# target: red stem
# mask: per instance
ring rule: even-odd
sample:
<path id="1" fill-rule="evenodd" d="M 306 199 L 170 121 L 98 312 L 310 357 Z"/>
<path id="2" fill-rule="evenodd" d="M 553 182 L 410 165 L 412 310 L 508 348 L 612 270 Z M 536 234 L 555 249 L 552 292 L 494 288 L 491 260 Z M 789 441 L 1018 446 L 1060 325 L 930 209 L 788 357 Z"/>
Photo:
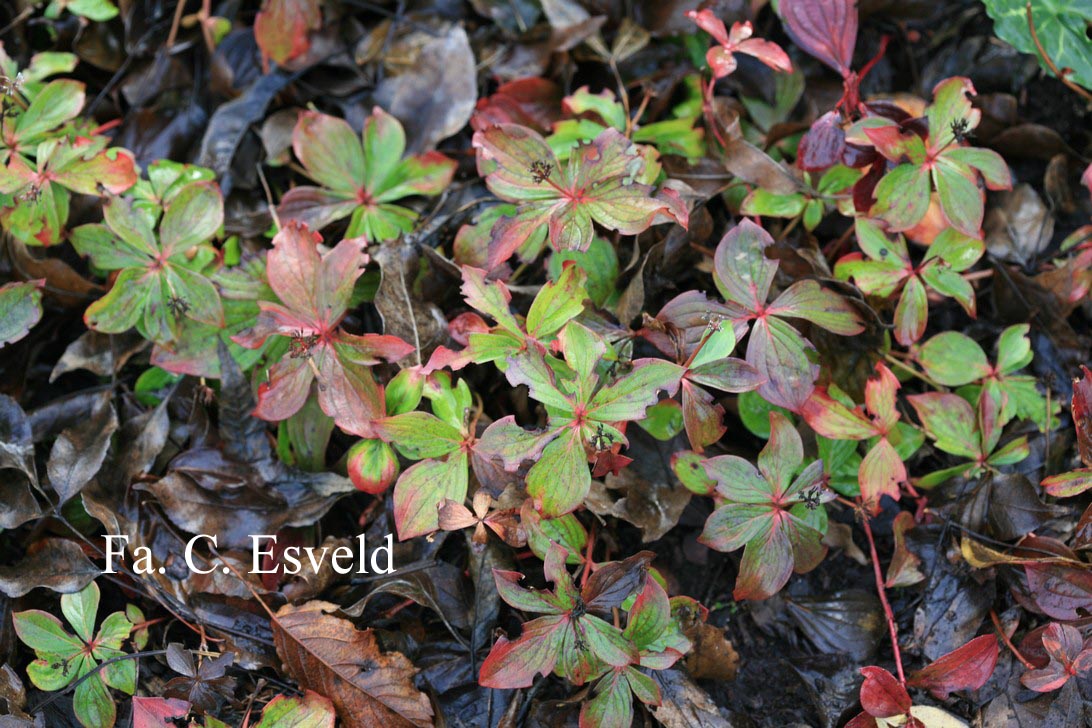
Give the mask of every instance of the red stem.
<path id="1" fill-rule="evenodd" d="M 888 626 L 899 681 L 904 687 L 906 682 L 897 635 L 897 627 L 893 612 L 887 598 L 883 578 L 880 567 L 879 559 L 868 517 L 863 517 L 862 521 L 869 545 L 878 595 L 881 601 Z"/>
<path id="2" fill-rule="evenodd" d="M 1030 662 L 1014 645 L 1005 631 L 995 611 L 991 609 L 990 613 L 991 619 L 995 628 L 1003 642 L 1026 669 L 1034 669 L 1035 665 Z"/>

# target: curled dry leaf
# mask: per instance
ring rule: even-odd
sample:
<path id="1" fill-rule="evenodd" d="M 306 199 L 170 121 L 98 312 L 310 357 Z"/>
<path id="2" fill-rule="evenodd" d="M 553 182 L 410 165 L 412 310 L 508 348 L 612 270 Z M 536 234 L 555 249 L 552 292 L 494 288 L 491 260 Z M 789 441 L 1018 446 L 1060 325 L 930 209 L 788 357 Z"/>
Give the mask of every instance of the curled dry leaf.
<path id="1" fill-rule="evenodd" d="M 101 570 L 91 562 L 76 543 L 67 539 L 48 538 L 34 545 L 23 559 L 12 565 L 0 566 L 0 592 L 10 598 L 19 598 L 38 586 L 62 593 L 76 593 L 101 574 Z"/>
<path id="2" fill-rule="evenodd" d="M 427 696 L 414 687 L 413 679 L 416 669 L 404 655 L 396 652 L 381 652 L 374 631 L 356 629 L 350 621 L 329 614 L 338 609 L 337 605 L 314 600 L 298 607 L 291 605 L 283 606 L 272 619 L 274 642 L 287 671 L 303 687 L 328 697 L 333 703 L 346 728 L 433 726 L 433 711 Z"/>

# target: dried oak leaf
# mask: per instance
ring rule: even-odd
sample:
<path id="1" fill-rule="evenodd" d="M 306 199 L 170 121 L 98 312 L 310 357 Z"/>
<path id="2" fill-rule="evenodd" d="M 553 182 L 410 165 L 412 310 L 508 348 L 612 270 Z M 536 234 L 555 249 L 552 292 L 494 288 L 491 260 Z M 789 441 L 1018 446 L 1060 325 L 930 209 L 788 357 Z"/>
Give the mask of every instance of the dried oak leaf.
<path id="1" fill-rule="evenodd" d="M 371 630 L 358 630 L 348 621 L 328 614 L 338 609 L 337 605 L 320 601 L 312 601 L 298 607 L 287 604 L 279 610 L 272 621 L 275 646 L 287 672 L 304 688 L 313 690 L 331 699 L 346 728 L 433 726 L 433 712 L 428 697 L 413 686 L 413 677 L 416 671 L 411 662 L 402 653 L 382 653 Z"/>

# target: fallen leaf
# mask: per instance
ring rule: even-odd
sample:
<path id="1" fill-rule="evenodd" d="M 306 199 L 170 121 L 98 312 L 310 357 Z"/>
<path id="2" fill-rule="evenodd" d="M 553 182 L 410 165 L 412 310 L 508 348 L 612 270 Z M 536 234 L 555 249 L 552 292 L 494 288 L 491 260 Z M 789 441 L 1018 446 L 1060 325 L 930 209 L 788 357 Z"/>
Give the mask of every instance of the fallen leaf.
<path id="1" fill-rule="evenodd" d="M 118 429 L 118 421 L 111 399 L 111 393 L 107 392 L 102 395 L 90 417 L 83 422 L 62 432 L 53 445 L 47 465 L 49 481 L 63 503 L 78 493 L 98 472 L 106 457 L 113 433 Z"/>
<path id="2" fill-rule="evenodd" d="M 413 686 L 414 666 L 404 655 L 395 652 L 381 653 L 373 630 L 356 630 L 351 622 L 331 615 L 338 607 L 327 602 L 313 601 L 300 606 L 284 605 L 272 620 L 274 639 L 278 654 L 284 662 L 286 671 L 301 685 L 331 699 L 346 728 L 401 728 L 405 726 L 433 726 L 433 712 L 428 697 Z"/>
<path id="3" fill-rule="evenodd" d="M 427 35 L 404 73 L 385 76 L 374 92 L 377 102 L 403 123 L 407 133 L 407 149 L 410 154 L 433 149 L 438 142 L 455 134 L 467 124 L 478 100 L 476 62 L 466 31 L 461 25 L 450 24 L 437 33 Z"/>
<path id="4" fill-rule="evenodd" d="M 23 559 L 11 565 L 0 566 L 0 592 L 11 598 L 22 597 L 36 587 L 43 587 L 59 593 L 75 593 L 84 587 L 103 572 L 91 562 L 80 547 L 73 540 L 50 538 L 35 544 Z"/>
<path id="5" fill-rule="evenodd" d="M 928 690 L 937 700 L 947 700 L 950 693 L 962 690 L 976 690 L 984 685 L 991 676 L 998 661 L 999 649 L 996 636 L 992 633 L 975 638 L 964 645 L 944 655 L 923 668 L 911 674 L 907 682 L 908 685 Z"/>
<path id="6" fill-rule="evenodd" d="M 132 699 L 132 728 L 173 728 L 176 724 L 175 719 L 184 718 L 189 712 L 189 704 L 181 700 L 158 697 L 147 697 L 137 696 Z"/>
<path id="7" fill-rule="evenodd" d="M 696 679 L 734 680 L 739 668 L 740 659 L 732 644 L 727 638 L 723 630 L 702 621 L 694 631 L 688 631 L 687 635 L 693 645 L 685 660 L 685 666 L 690 676 Z"/>

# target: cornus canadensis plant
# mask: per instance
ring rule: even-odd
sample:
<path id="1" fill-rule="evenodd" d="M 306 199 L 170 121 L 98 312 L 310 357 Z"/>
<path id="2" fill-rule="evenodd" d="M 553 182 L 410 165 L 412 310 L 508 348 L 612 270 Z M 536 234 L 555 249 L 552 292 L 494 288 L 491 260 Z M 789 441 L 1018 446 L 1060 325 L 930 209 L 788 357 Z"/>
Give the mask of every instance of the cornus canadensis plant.
<path id="1" fill-rule="evenodd" d="M 61 596 L 61 611 L 76 634 L 69 633 L 55 616 L 39 610 L 22 611 L 12 615 L 15 631 L 21 641 L 34 650 L 37 659 L 28 666 L 28 675 L 38 689 L 50 691 L 60 690 L 79 680 L 73 694 L 73 710 L 80 723 L 88 728 L 112 728 L 116 719 L 116 707 L 110 688 L 132 695 L 136 691 L 137 673 L 136 660 L 121 660 L 99 666 L 103 662 L 124 656 L 123 645 L 130 638 L 135 622 L 143 622 L 143 615 L 134 607 L 107 615 L 96 632 L 95 627 L 100 599 L 100 590 L 96 583 L 92 582 L 78 592 Z"/>
<path id="2" fill-rule="evenodd" d="M 793 572 L 802 573 L 815 569 L 827 552 L 822 540 L 827 528 L 827 515 L 823 504 L 835 496 L 824 484 L 822 460 L 814 460 L 801 471 L 804 455 L 801 438 L 788 420 L 779 413 L 770 413 L 771 436 L 767 444 L 758 455 L 757 466 L 737 456 L 727 455 L 710 458 L 703 463 L 707 475 L 716 482 L 715 496 L 722 501 L 707 521 L 700 541 L 722 552 L 745 548 L 733 596 L 737 600 L 767 598 L 781 590 Z"/>
<path id="3" fill-rule="evenodd" d="M 689 213 L 677 193 L 665 187 L 656 195 L 645 173 L 646 162 L 638 147 L 615 129 L 604 129 L 594 140 L 571 151 L 567 163 L 561 164 L 545 139 L 532 129 L 512 124 L 502 124 L 476 132 L 473 143 L 478 152 L 478 169 L 490 190 L 501 199 L 518 205 L 515 216 L 505 219 L 494 228 L 489 254 L 490 269 L 506 260 L 522 247 L 532 257 L 536 256 L 547 238 L 555 250 L 584 250 L 592 243 L 595 223 L 628 236 L 643 232 L 658 220 L 673 220 L 686 227 Z"/>
<path id="4" fill-rule="evenodd" d="M 661 359 L 640 359 L 614 368 L 608 360 L 617 358 L 605 341 L 580 323 L 570 321 L 560 333 L 559 340 L 566 366 L 560 372 L 549 365 L 542 352 L 530 349 L 508 359 L 505 373 L 512 386 L 527 385 L 532 398 L 543 404 L 549 415 L 546 431 L 538 432 L 525 431 L 509 416 L 495 422 L 482 435 L 482 446 L 502 461 L 506 470 L 515 471 L 525 459 L 535 461 L 527 474 L 526 489 L 540 513 L 547 517 L 559 516 L 574 510 L 583 503 L 591 484 L 588 462 L 610 452 L 615 444 L 626 442 L 620 426 L 644 416 L 646 409 L 657 402 L 659 392 L 675 393 L 681 374 L 680 367 Z M 612 376 L 612 368 L 622 370 Z"/>
<path id="5" fill-rule="evenodd" d="M 223 310 L 218 291 L 202 270 L 207 257 L 192 255 L 194 249 L 207 243 L 220 229 L 223 218 L 223 199 L 215 183 L 203 182 L 187 186 L 167 206 L 158 220 L 146 209 L 139 209 L 129 198 L 113 198 L 104 207 L 105 223 L 80 226 L 72 232 L 72 245 L 101 269 L 119 271 L 110 292 L 87 308 L 84 318 L 90 328 L 106 333 L 121 333 L 135 326 L 144 337 L 155 342 L 168 344 L 178 337 L 180 319 L 184 317 L 214 326 L 224 326 Z"/>
<path id="6" fill-rule="evenodd" d="M 881 495 L 887 495 L 898 501 L 899 486 L 908 479 L 902 456 L 891 442 L 913 441 L 913 428 L 899 421 L 901 417 L 896 407 L 897 392 L 900 386 L 898 380 L 882 362 L 876 365 L 876 377 L 868 380 L 865 390 L 866 413 L 851 403 L 839 401 L 825 388 L 816 388 L 803 407 L 800 414 L 819 435 L 836 440 L 862 440 L 870 442 L 868 453 L 860 463 L 858 476 L 861 498 L 873 514 L 879 513 Z"/>
<path id="7" fill-rule="evenodd" d="M 363 236 L 372 241 L 390 240 L 412 230 L 417 218 L 413 210 L 394 203 L 407 197 L 439 195 L 450 183 L 457 164 L 437 151 L 404 158 L 406 143 L 403 127 L 397 119 L 376 107 L 365 123 L 362 136 L 358 137 L 343 119 L 315 112 L 302 112 L 293 133 L 293 149 L 309 177 L 320 186 L 296 186 L 283 196 L 278 212 L 282 220 L 299 220 L 315 231 L 351 215 L 346 237 L 353 238 Z"/>
<path id="8" fill-rule="evenodd" d="M 339 325 L 349 306 L 354 284 L 367 261 L 363 238 L 346 239 L 327 252 L 320 252 L 321 237 L 300 223 L 289 223 L 276 237 L 267 259 L 268 282 L 282 303 L 259 302 L 261 311 L 253 328 L 234 337 L 235 342 L 247 348 L 258 348 L 272 335 L 289 339 L 287 354 L 271 366 L 260 388 L 256 416 L 270 420 L 284 420 L 299 410 L 311 394 L 311 384 L 317 380 L 318 401 L 322 409 L 344 431 L 368 438 L 374 434 L 374 422 L 385 415 L 383 391 L 368 369 L 383 360 L 396 361 L 409 354 L 414 348 L 395 336 L 371 334 L 355 335 L 344 331 Z"/>
<path id="9" fill-rule="evenodd" d="M 904 237 L 900 234 L 890 238 L 870 219 L 858 217 L 855 224 L 856 237 L 862 252 L 846 255 L 836 263 L 835 272 L 840 279 L 852 279 L 865 295 L 887 298 L 899 297 L 894 312 L 894 336 L 900 345 L 909 346 L 918 341 L 925 332 L 928 322 L 928 293 L 932 292 L 955 299 L 969 316 L 976 316 L 976 299 L 973 287 L 960 274 L 975 264 L 981 257 L 985 249 L 983 241 L 963 234 L 953 228 L 947 228 L 933 241 L 919 264 L 913 263 Z"/>
<path id="10" fill-rule="evenodd" d="M 707 51 L 706 59 L 716 79 L 731 75 L 737 68 L 735 54 L 740 53 L 752 56 L 775 70 L 791 74 L 793 68 L 789 58 L 782 48 L 775 43 L 763 39 L 753 38 L 753 25 L 749 22 L 734 22 L 729 33 L 724 22 L 715 16 L 711 10 L 706 9 L 699 11 L 688 11 L 687 16 L 703 30 L 710 34 L 718 44 Z"/>
<path id="11" fill-rule="evenodd" d="M 934 90 L 934 100 L 927 110 L 928 134 L 924 138 L 915 131 L 905 129 L 892 120 L 877 116 L 866 117 L 856 127 L 884 158 L 897 165 L 884 175 L 874 189 L 875 203 L 868 215 L 884 221 L 892 232 L 908 230 L 921 222 L 929 209 L 932 189 L 936 191 L 942 216 L 952 227 L 971 237 L 979 237 L 984 213 L 984 194 L 978 187 L 979 178 L 992 190 L 1010 189 L 1012 185 L 1010 172 L 1004 160 L 995 151 L 967 146 L 966 141 L 981 121 L 981 111 L 972 106 L 969 96 L 976 92 L 969 79 L 956 77 L 941 81 Z"/>
<path id="12" fill-rule="evenodd" d="M 544 615 L 524 624 L 519 638 L 511 642 L 502 636 L 481 666 L 480 683 L 488 687 L 504 688 L 529 687 L 536 675 L 559 674 L 578 686 L 595 680 L 594 697 L 581 708 L 581 726 L 628 726 L 633 718 L 631 694 L 647 705 L 659 705 L 661 698 L 659 686 L 645 671 L 668 669 L 692 647 L 673 617 L 671 605 L 662 587 L 646 571 L 654 555 L 646 550 L 621 562 L 602 563 L 579 590 L 565 567 L 566 550 L 553 543 L 545 557 L 545 578 L 555 586 L 552 592 L 518 587 L 523 575 L 517 572 L 493 570 L 497 588 L 504 602 L 520 610 Z M 624 611 L 626 625 L 621 629 L 607 620 L 612 610 Z"/>
<path id="13" fill-rule="evenodd" d="M 811 280 L 797 281 L 775 298 L 774 302 L 767 303 L 779 263 L 766 257 L 765 250 L 775 242 L 766 231 L 751 221 L 744 220 L 726 234 L 717 247 L 714 259 L 714 282 L 725 300 L 731 320 L 752 323 L 745 360 L 765 379 L 757 391 L 769 402 L 796 411 L 803 405 L 812 391 L 819 368 L 809 356 L 810 344 L 785 318 L 803 319 L 837 334 L 847 336 L 859 333 L 864 329 L 859 316 L 843 297 Z"/>

